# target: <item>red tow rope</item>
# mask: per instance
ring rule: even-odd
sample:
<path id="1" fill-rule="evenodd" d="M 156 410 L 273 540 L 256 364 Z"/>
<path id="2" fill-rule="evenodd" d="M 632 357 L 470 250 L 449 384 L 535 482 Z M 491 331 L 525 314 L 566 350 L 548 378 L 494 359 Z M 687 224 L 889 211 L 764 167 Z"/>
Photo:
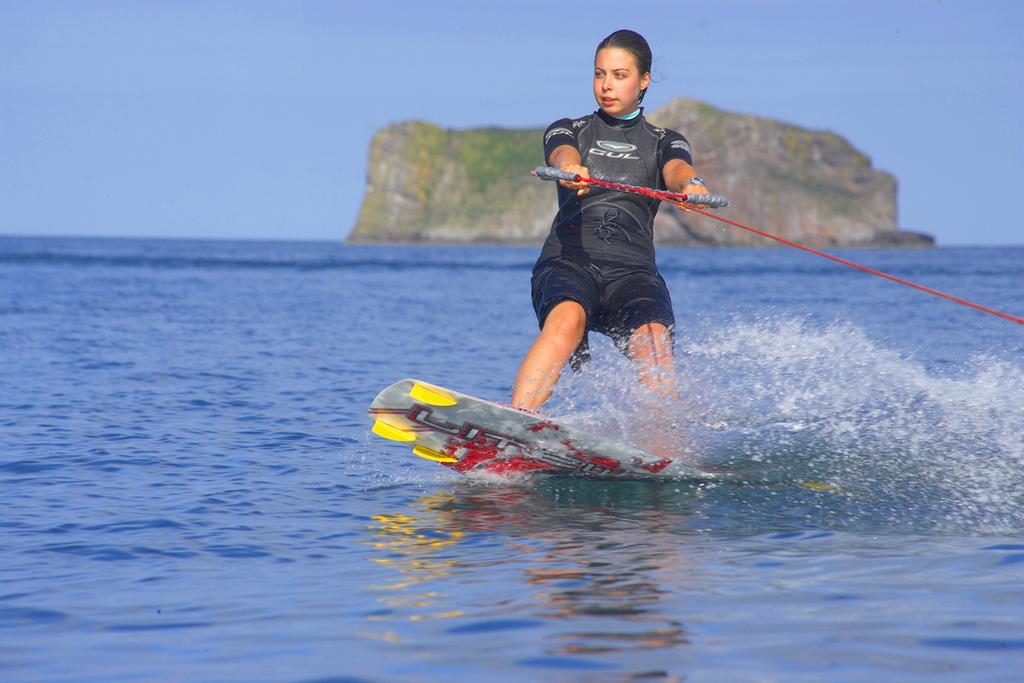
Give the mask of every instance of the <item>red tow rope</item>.
<path id="1" fill-rule="evenodd" d="M 1020 324 L 1024 324 L 1024 319 L 953 295 L 918 284 L 784 238 L 717 215 L 708 211 L 697 207 L 696 204 L 714 207 L 726 206 L 728 202 L 726 198 L 718 195 L 695 195 L 689 198 L 686 194 L 674 193 L 637 186 L 625 185 L 593 178 L 589 178 L 548 167 L 540 167 L 531 172 L 538 177 L 547 180 L 566 180 L 572 182 L 581 182 L 612 190 L 637 194 L 672 203 L 678 207 L 727 224 L 845 265 L 861 271 L 940 297 L 958 304 Z"/>
<path id="2" fill-rule="evenodd" d="M 789 246 L 794 247 L 885 279 L 934 295 L 965 306 L 1009 320 L 1018 324 L 1024 324 L 1024 318 L 1019 317 L 960 298 L 860 264 L 769 233 L 716 215 L 704 210 L 686 204 L 685 209 L 693 212 L 768 238 Z M 681 203 L 676 206 L 684 207 Z"/>

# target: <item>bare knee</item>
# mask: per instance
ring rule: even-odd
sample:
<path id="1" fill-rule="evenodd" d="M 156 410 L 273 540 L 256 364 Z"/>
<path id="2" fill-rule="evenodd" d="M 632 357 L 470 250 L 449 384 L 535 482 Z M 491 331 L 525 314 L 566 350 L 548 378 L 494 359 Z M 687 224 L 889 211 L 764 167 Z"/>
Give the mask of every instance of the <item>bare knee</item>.
<path id="1" fill-rule="evenodd" d="M 542 333 L 568 345 L 575 347 L 582 338 L 586 328 L 586 312 L 580 304 L 574 301 L 564 301 L 555 306 L 546 317 L 543 328 Z"/>
<path id="2" fill-rule="evenodd" d="M 633 330 L 628 341 L 627 347 L 630 358 L 636 361 L 659 365 L 672 362 L 671 336 L 666 326 L 660 323 L 647 323 Z"/>

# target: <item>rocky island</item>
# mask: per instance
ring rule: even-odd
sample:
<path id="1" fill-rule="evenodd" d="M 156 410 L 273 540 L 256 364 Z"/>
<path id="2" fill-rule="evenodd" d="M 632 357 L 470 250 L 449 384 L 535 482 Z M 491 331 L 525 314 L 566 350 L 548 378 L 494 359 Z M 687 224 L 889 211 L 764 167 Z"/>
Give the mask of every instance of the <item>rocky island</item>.
<path id="1" fill-rule="evenodd" d="M 831 132 L 809 130 L 771 119 L 728 112 L 682 97 L 647 115 L 652 124 L 681 131 L 694 147 L 695 164 L 715 193 L 728 195 L 732 204 L 719 212 L 725 217 L 818 247 L 932 247 L 933 237 L 897 228 L 896 178 L 872 167 L 870 159 L 841 137 Z M 540 244 L 547 234 L 556 208 L 554 187 L 529 175 L 531 169 L 542 164 L 542 129 L 488 129 L 448 130 L 429 123 L 412 121 L 391 125 L 377 132 L 370 145 L 367 186 L 357 223 L 347 240 L 352 243 L 443 243 Z M 663 206 L 655 222 L 656 243 L 665 246 L 775 246 L 775 242 L 706 218 Z"/>

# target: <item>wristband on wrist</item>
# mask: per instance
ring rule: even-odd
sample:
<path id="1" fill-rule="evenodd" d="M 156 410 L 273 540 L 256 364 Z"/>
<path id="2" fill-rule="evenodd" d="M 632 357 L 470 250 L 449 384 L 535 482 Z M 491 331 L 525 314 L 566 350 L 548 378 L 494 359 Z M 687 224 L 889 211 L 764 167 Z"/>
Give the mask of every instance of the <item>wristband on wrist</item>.
<path id="1" fill-rule="evenodd" d="M 707 185 L 703 178 L 698 176 L 694 176 L 687 180 L 684 184 L 684 188 L 691 184 L 696 184 L 701 186 L 707 189 Z"/>

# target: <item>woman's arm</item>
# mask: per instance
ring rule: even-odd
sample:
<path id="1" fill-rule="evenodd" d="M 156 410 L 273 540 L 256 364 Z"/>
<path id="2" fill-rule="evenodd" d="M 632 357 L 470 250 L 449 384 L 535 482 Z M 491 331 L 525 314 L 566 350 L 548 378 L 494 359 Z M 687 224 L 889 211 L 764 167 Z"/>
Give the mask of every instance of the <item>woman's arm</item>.
<path id="1" fill-rule="evenodd" d="M 703 184 L 687 182 L 691 179 L 699 176 L 692 165 L 681 159 L 675 158 L 666 162 L 663 168 L 663 176 L 668 190 L 672 192 L 690 194 L 709 194 L 708 189 Z"/>
<path id="2" fill-rule="evenodd" d="M 582 160 L 578 149 L 570 145 L 559 145 L 548 156 L 548 165 L 572 173 L 585 177 L 589 177 L 589 169 L 580 165 Z M 584 196 L 589 190 L 589 185 L 584 183 L 564 181 L 558 183 L 565 188 L 577 190 L 577 196 Z"/>

